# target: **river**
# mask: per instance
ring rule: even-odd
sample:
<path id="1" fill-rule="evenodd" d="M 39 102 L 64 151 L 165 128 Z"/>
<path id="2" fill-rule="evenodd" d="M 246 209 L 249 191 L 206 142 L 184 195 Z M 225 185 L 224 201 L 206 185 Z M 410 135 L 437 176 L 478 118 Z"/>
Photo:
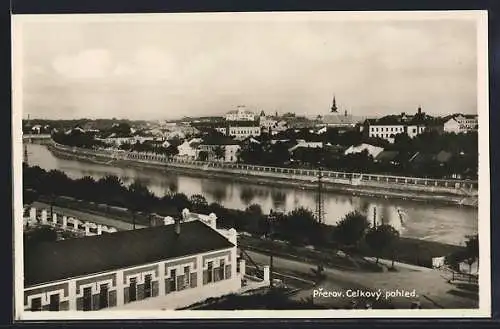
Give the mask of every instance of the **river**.
<path id="1" fill-rule="evenodd" d="M 209 203 L 217 202 L 229 208 L 244 209 L 251 204 L 259 204 L 266 214 L 270 209 L 287 212 L 299 207 L 309 208 L 314 211 L 316 207 L 316 195 L 315 191 L 289 187 L 277 187 L 244 183 L 221 179 L 192 177 L 182 174 L 147 168 L 118 167 L 114 165 L 104 165 L 57 158 L 44 145 L 34 144 L 27 144 L 28 156 L 28 163 L 49 170 L 55 169 L 63 171 L 71 178 L 80 178 L 84 176 L 91 176 L 98 179 L 107 175 L 117 175 L 126 185 L 138 180 L 145 184 L 157 197 L 169 192 L 179 192 L 187 195 L 202 194 Z M 436 204 L 405 200 L 387 199 L 353 196 L 330 192 L 323 193 L 326 224 L 333 225 L 350 211 L 359 210 L 367 214 L 370 221 L 375 219 L 377 223 L 388 223 L 397 229 L 402 236 L 459 245 L 463 244 L 466 235 L 478 233 L 478 209 L 454 205 Z"/>

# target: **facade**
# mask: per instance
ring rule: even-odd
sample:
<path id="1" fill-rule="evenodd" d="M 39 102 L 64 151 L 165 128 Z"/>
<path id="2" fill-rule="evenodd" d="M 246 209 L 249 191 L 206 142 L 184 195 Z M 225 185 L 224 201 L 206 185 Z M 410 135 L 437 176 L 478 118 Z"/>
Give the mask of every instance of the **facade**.
<path id="1" fill-rule="evenodd" d="M 427 115 L 418 108 L 417 114 L 410 116 L 405 114 L 404 112 L 399 115 L 392 115 L 380 118 L 381 119 L 367 119 L 364 124 L 363 130 L 366 130 L 369 138 L 381 138 L 393 143 L 394 143 L 396 135 L 405 134 L 411 138 L 413 138 L 429 130 L 428 127 L 432 125 L 435 120 Z"/>
<path id="2" fill-rule="evenodd" d="M 224 127 L 220 127 L 214 128 L 219 132 L 225 135 L 233 137 L 237 140 L 243 140 L 249 137 L 257 137 L 261 135 L 261 129 L 258 124 L 242 121 L 234 122 L 229 123 Z"/>
<path id="3" fill-rule="evenodd" d="M 443 129 L 445 132 L 460 133 L 465 133 L 478 130 L 478 115 L 462 115 L 460 114 L 447 118 L 443 125 Z"/>
<path id="4" fill-rule="evenodd" d="M 178 156 L 182 157 L 186 157 L 195 159 L 197 157 L 198 153 L 198 147 L 199 145 L 202 141 L 202 139 L 196 138 L 189 141 L 185 141 L 180 145 L 177 147 L 178 151 L 179 151 Z"/>
<path id="5" fill-rule="evenodd" d="M 84 311 L 108 309 L 141 308 L 141 303 L 153 302 L 161 309 L 174 309 L 187 306 L 210 297 L 216 297 L 237 292 L 241 287 L 241 275 L 237 271 L 237 238 L 235 229 L 221 230 L 216 228 L 216 218 L 215 214 L 191 216 L 188 212 L 183 214 L 185 222 L 175 221 L 171 218 L 165 218 L 165 225 L 161 226 L 45 243 L 25 252 L 25 262 L 24 305 L 25 311 Z"/>
<path id="6" fill-rule="evenodd" d="M 210 161 L 236 162 L 238 153 L 241 147 L 237 142 L 232 139 L 228 137 L 215 137 L 211 138 L 207 138 L 198 146 L 199 152 L 205 151 L 208 156 L 207 160 Z M 222 149 L 222 157 L 217 156 L 218 149 Z"/>
<path id="7" fill-rule="evenodd" d="M 246 110 L 244 106 L 238 106 L 237 110 L 229 111 L 225 116 L 225 120 L 228 121 L 254 121 L 256 120 L 256 116 L 253 112 Z"/>

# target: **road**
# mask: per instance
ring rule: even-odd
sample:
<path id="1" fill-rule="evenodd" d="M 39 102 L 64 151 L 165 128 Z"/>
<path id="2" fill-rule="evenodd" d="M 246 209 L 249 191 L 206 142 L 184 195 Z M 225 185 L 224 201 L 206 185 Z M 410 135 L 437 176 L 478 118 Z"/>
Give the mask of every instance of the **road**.
<path id="1" fill-rule="evenodd" d="M 419 301 L 422 307 L 427 309 L 434 308 L 473 308 L 478 307 L 478 301 L 453 285 L 448 283 L 441 271 L 425 269 L 419 270 L 415 268 L 398 268 L 398 272 L 358 272 L 329 268 L 325 268 L 324 273 L 326 277 L 323 281 L 318 283 L 314 288 L 303 290 L 293 297 L 297 299 L 311 298 L 315 289 L 323 288 L 324 291 L 341 293 L 342 297 L 313 298 L 313 302 L 331 307 L 345 307 L 353 298 L 346 297 L 347 291 L 381 292 L 382 296 L 379 301 L 390 304 L 398 308 L 409 308 L 413 301 Z M 316 264 L 295 261 L 273 256 L 274 270 L 283 273 L 290 273 L 298 276 L 311 274 L 311 269 L 316 269 Z M 270 256 L 250 251 L 245 251 L 257 264 L 269 264 Z M 387 293 L 396 294 L 406 292 L 411 293 L 414 289 L 417 297 L 390 297 L 385 299 Z M 354 298 L 359 299 L 365 302 L 364 298 Z"/>

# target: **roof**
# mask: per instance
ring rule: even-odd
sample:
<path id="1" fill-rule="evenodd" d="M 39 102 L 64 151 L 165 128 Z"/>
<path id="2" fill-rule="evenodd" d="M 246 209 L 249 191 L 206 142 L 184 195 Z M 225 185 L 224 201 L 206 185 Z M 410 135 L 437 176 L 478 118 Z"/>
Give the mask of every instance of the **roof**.
<path id="1" fill-rule="evenodd" d="M 203 139 L 203 142 L 199 144 L 202 145 L 239 145 L 239 143 L 235 141 L 231 138 L 226 136 L 207 136 L 207 137 Z"/>
<path id="2" fill-rule="evenodd" d="M 364 144 L 350 146 L 347 150 L 345 150 L 344 154 L 360 153 L 366 150 L 372 157 L 376 157 L 379 154 L 384 150 L 382 147 L 375 146 L 370 144 L 362 143 Z"/>
<path id="3" fill-rule="evenodd" d="M 259 123 L 256 121 L 251 121 L 247 120 L 249 121 L 227 121 L 222 124 L 222 128 L 228 127 L 259 127 Z"/>
<path id="4" fill-rule="evenodd" d="M 350 125 L 354 125 L 357 121 L 358 120 L 351 115 L 343 115 L 339 114 L 337 115 L 325 115 L 321 118 L 321 122 L 324 124 L 330 125 L 337 124 Z"/>
<path id="5" fill-rule="evenodd" d="M 383 151 L 377 155 L 375 159 L 377 161 L 383 162 L 387 161 L 389 162 L 395 160 L 399 154 L 399 152 L 397 151 Z"/>
<path id="6" fill-rule="evenodd" d="M 223 236 L 199 220 L 181 223 L 181 232 L 178 237 L 175 232 L 175 225 L 160 226 L 135 230 L 121 231 L 115 233 L 99 235 L 88 237 L 41 243 L 32 249 L 25 250 L 24 263 L 25 286 L 29 286 L 79 276 L 108 271 L 180 257 L 233 247 L 234 245 Z"/>

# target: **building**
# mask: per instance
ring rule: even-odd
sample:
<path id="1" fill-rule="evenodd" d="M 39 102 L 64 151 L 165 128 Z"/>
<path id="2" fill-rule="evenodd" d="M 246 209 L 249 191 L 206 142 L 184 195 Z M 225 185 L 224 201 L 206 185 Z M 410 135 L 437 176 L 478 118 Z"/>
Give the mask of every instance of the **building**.
<path id="1" fill-rule="evenodd" d="M 243 140 L 249 137 L 257 137 L 261 135 L 261 128 L 257 122 L 243 121 L 237 121 L 231 122 L 227 121 L 223 127 L 216 127 L 215 130 L 225 135 L 233 137 L 237 140 Z"/>
<path id="2" fill-rule="evenodd" d="M 192 138 L 194 139 L 184 141 L 181 145 L 177 146 L 178 152 L 179 150 L 178 156 L 182 157 L 186 157 L 196 159 L 198 155 L 198 147 L 201 142 L 203 142 L 203 140 L 199 138 Z"/>
<path id="3" fill-rule="evenodd" d="M 233 110 L 228 112 L 225 116 L 225 120 L 228 121 L 255 121 L 256 119 L 256 114 L 251 111 L 245 109 L 245 106 L 241 105 L 237 107 L 237 110 Z"/>
<path id="4" fill-rule="evenodd" d="M 208 161 L 236 162 L 238 158 L 238 153 L 241 148 L 237 141 L 225 136 L 208 136 L 210 137 L 204 138 L 203 142 L 199 144 L 199 156 L 201 152 L 206 152 Z"/>
<path id="5" fill-rule="evenodd" d="M 451 133 L 465 133 L 478 130 L 478 115 L 468 115 L 458 114 L 448 117 L 446 117 L 443 126 L 443 131 Z"/>
<path id="6" fill-rule="evenodd" d="M 369 138 L 381 138 L 393 143 L 394 143 L 396 135 L 405 134 L 411 138 L 413 138 L 428 130 L 427 127 L 429 122 L 430 122 L 434 119 L 429 117 L 419 108 L 415 116 L 407 116 L 404 112 L 399 115 L 391 115 L 383 117 L 379 119 L 366 119 L 364 125 L 363 130 L 366 130 Z"/>
<path id="7" fill-rule="evenodd" d="M 242 287 L 242 276 L 245 270 L 244 261 L 239 265 L 240 274 L 237 270 L 237 235 L 234 229 L 226 230 L 216 229 L 216 214 L 204 215 L 191 214 L 185 209 L 183 213 L 184 221 L 175 221 L 169 217 L 165 217 L 165 225 L 153 227 L 38 244 L 35 248 L 25 250 L 24 265 L 24 311 L 85 311 L 106 309 L 115 310 L 130 308 L 139 308 L 152 302 L 160 309 L 174 309 L 188 306 L 211 297 L 217 297 L 236 292 Z M 267 267 L 267 280 L 269 280 L 269 271 Z"/>

